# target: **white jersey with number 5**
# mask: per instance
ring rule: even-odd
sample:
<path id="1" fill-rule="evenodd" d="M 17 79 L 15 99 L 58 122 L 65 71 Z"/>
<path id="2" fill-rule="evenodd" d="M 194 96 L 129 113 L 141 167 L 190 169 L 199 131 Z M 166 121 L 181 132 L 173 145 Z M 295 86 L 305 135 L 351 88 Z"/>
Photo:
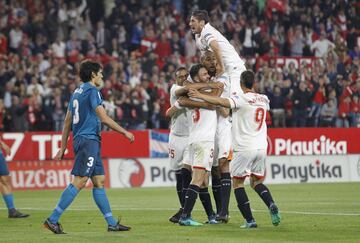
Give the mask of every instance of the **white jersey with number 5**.
<path id="1" fill-rule="evenodd" d="M 233 139 L 233 147 L 234 151 L 244 150 L 267 149 L 267 135 L 266 114 L 269 109 L 269 98 L 265 95 L 259 94 L 251 92 L 247 92 L 238 96 L 232 96 L 229 99 L 230 104 L 233 111 L 232 129 Z"/>

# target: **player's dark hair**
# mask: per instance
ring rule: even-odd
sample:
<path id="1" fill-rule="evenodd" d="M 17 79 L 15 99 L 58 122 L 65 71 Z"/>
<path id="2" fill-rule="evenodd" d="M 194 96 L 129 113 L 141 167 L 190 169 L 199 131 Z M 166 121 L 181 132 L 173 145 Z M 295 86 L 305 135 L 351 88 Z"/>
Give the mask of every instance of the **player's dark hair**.
<path id="1" fill-rule="evenodd" d="M 205 68 L 205 66 L 201 64 L 197 64 L 193 65 L 190 69 L 189 73 L 191 78 L 194 80 L 195 76 L 197 76 L 201 68 Z"/>
<path id="2" fill-rule="evenodd" d="M 195 10 L 193 11 L 191 16 L 192 16 L 198 20 L 198 21 L 202 21 L 202 19 L 205 23 L 205 24 L 209 22 L 209 18 L 208 13 L 206 10 Z"/>
<path id="3" fill-rule="evenodd" d="M 80 65 L 80 73 L 79 75 L 82 82 L 87 82 L 91 81 L 92 77 L 92 73 L 96 74 L 97 73 L 102 69 L 102 65 L 100 63 L 89 60 L 84 60 Z"/>
<path id="4" fill-rule="evenodd" d="M 183 66 L 181 66 L 177 68 L 175 72 L 175 76 L 177 76 L 179 72 L 183 70 L 187 71 L 187 69 Z"/>
<path id="5" fill-rule="evenodd" d="M 250 70 L 245 70 L 247 71 L 242 72 L 240 79 L 241 84 L 243 84 L 246 88 L 251 89 L 253 88 L 255 77 L 254 72 Z"/>

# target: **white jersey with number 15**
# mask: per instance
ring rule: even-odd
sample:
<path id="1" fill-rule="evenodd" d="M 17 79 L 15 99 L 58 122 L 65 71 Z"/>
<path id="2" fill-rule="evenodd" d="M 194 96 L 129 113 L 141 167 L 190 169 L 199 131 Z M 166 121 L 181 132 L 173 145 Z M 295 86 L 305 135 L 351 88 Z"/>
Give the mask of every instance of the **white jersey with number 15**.
<path id="1" fill-rule="evenodd" d="M 266 118 L 267 110 L 269 110 L 269 98 L 265 95 L 259 94 L 251 92 L 247 92 L 238 96 L 232 96 L 228 99 L 233 110 L 232 126 L 233 142 L 233 147 L 234 151 L 244 150 L 267 149 L 267 131 Z"/>

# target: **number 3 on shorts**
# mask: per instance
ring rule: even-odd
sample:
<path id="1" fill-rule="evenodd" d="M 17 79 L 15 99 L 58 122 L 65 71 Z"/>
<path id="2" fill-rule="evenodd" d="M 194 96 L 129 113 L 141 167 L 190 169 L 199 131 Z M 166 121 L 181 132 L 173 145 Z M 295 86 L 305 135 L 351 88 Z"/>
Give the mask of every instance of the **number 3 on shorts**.
<path id="1" fill-rule="evenodd" d="M 90 167 L 94 166 L 93 165 L 94 159 L 94 157 L 89 157 L 88 160 L 87 166 Z"/>

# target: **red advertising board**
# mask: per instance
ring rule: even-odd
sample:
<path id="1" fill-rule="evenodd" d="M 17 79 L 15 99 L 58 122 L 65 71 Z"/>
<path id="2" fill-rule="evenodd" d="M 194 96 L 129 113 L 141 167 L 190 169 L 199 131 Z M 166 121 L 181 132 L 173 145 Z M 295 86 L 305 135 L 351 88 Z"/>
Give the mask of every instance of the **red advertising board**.
<path id="1" fill-rule="evenodd" d="M 23 133 L 2 133 L 2 140 L 10 146 L 11 150 L 11 155 L 6 157 L 6 160 L 10 161 L 29 160 L 49 160 L 53 158 L 57 152 L 61 144 L 61 134 L 54 132 L 27 132 Z M 101 144 L 102 157 L 106 158 L 115 157 L 120 157 L 124 158 L 133 157 L 149 157 L 149 138 L 148 131 L 134 131 L 135 139 L 134 143 L 130 144 L 128 140 L 118 133 L 112 132 L 103 132 L 102 135 L 102 146 Z M 67 151 L 65 154 L 64 159 L 73 159 L 74 157 L 72 146 L 72 138 L 70 138 L 67 147 Z"/>
<path id="2" fill-rule="evenodd" d="M 274 155 L 314 155 L 349 154 L 360 154 L 360 128 L 283 128 L 281 129 L 268 129 L 268 145 L 269 154 Z M 11 148 L 11 155 L 5 158 L 9 161 L 40 160 L 51 160 L 56 153 L 60 145 L 61 139 L 61 134 L 52 132 L 42 132 L 34 133 L 29 132 L 25 133 L 3 133 L 2 138 Z M 114 132 L 103 132 L 102 137 L 102 158 L 150 158 L 150 142 L 149 131 L 134 131 L 135 137 L 135 141 L 132 145 L 122 136 Z M 72 139 L 69 139 L 68 150 L 64 158 L 69 160 L 74 158 L 72 147 Z M 167 153 L 167 149 L 165 145 L 161 152 Z"/>
<path id="3" fill-rule="evenodd" d="M 51 161 L 41 160 L 43 161 L 36 160 L 32 161 L 20 161 L 7 163 L 10 171 L 12 187 L 16 190 L 22 190 L 29 189 L 33 190 L 44 189 L 62 189 L 66 187 L 71 181 L 71 172 L 73 165 L 73 160 Z M 103 160 L 105 172 L 106 179 L 105 180 L 105 187 L 109 188 L 108 160 Z M 87 187 L 93 187 L 90 179 L 87 184 Z"/>

